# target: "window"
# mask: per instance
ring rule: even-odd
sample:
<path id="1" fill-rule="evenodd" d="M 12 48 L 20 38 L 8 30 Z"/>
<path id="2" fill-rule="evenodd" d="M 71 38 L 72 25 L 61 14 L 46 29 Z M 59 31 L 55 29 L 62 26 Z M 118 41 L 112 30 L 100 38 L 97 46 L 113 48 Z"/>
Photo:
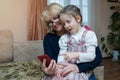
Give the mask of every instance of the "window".
<path id="1" fill-rule="evenodd" d="M 83 22 L 83 26 L 84 24 L 89 25 L 88 22 L 88 0 L 48 0 L 48 1 L 47 5 L 48 4 L 55 2 L 61 4 L 63 7 L 67 5 L 71 4 L 75 5 L 80 8 L 82 15 L 83 19 L 82 24 Z"/>

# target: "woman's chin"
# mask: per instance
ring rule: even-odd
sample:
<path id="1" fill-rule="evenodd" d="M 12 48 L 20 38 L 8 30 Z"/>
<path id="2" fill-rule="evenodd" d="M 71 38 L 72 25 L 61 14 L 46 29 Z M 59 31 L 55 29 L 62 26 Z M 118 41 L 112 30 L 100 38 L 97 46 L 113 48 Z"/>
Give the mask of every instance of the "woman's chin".
<path id="1" fill-rule="evenodd" d="M 59 32 L 63 30 L 61 29 L 57 28 L 59 29 L 55 29 L 55 31 Z"/>

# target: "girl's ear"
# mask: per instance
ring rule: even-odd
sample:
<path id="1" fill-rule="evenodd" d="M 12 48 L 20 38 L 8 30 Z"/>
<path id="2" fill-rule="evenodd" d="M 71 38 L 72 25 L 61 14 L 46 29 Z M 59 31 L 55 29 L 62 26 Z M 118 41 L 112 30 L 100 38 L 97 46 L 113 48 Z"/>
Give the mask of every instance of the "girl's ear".
<path id="1" fill-rule="evenodd" d="M 77 14 L 76 19 L 79 23 L 81 21 L 81 17 L 78 15 Z"/>

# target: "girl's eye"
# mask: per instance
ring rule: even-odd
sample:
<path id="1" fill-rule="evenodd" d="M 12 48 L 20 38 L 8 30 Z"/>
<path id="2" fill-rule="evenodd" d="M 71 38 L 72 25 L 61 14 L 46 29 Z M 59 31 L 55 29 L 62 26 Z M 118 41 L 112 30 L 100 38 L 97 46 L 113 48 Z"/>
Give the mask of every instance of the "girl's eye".
<path id="1" fill-rule="evenodd" d="M 70 23 L 70 21 L 66 21 L 66 23 Z"/>

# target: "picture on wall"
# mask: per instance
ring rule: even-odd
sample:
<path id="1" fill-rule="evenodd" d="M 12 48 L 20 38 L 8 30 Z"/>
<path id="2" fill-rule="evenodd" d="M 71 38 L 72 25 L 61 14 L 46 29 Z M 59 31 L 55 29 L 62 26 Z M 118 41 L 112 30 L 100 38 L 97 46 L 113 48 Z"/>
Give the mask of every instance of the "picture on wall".
<path id="1" fill-rule="evenodd" d="M 118 0 L 108 0 L 108 2 L 118 2 Z"/>

